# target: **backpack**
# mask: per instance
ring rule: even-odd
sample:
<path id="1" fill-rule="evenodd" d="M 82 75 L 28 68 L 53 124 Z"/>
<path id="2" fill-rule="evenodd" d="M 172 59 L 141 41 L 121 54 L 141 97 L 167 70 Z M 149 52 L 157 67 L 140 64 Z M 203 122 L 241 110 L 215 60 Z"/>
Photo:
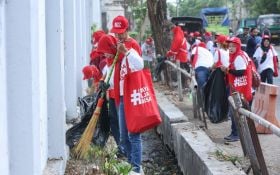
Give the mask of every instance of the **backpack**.
<path id="1" fill-rule="evenodd" d="M 249 66 L 251 67 L 252 75 L 252 87 L 254 88 L 258 88 L 260 86 L 261 80 L 260 74 L 257 72 L 255 64 L 251 58 L 249 58 Z"/>

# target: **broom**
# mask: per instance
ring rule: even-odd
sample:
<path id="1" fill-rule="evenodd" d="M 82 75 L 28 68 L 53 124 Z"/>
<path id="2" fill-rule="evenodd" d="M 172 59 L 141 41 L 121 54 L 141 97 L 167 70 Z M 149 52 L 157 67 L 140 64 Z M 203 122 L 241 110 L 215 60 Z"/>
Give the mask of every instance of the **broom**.
<path id="1" fill-rule="evenodd" d="M 74 151 L 74 156 L 75 154 L 77 158 L 84 158 L 90 147 L 90 144 L 95 131 L 97 122 L 99 118 L 102 106 L 104 101 L 105 93 L 106 92 L 102 92 L 101 95 L 101 96 L 98 100 L 97 105 L 86 128 L 81 137 L 77 145 L 75 146 Z M 113 70 L 118 58 L 119 53 L 117 52 L 114 58 L 114 60 L 112 64 L 112 67 L 109 73 L 108 77 L 106 81 L 106 84 L 108 84 L 110 80 Z"/>

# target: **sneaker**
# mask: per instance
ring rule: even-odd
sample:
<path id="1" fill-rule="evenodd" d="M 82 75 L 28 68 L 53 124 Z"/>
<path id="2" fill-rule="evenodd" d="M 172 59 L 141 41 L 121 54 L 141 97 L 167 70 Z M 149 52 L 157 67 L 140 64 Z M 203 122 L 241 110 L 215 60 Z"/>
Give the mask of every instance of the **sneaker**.
<path id="1" fill-rule="evenodd" d="M 232 132 L 231 134 L 223 138 L 226 140 L 231 140 L 229 139 L 233 136 Z"/>
<path id="2" fill-rule="evenodd" d="M 119 150 L 116 154 L 117 158 L 123 160 L 127 160 L 126 156 L 125 155 L 125 154 L 120 151 Z"/>
<path id="3" fill-rule="evenodd" d="M 225 138 L 228 138 L 224 140 L 227 140 L 227 142 L 235 142 L 240 140 L 239 136 L 237 135 L 231 135 Z"/>

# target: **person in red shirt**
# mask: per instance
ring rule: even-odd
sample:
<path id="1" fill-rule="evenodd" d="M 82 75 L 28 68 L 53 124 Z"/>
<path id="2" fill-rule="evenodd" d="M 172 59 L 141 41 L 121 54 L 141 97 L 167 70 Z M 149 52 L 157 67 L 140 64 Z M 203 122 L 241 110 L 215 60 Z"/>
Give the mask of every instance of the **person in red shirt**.
<path id="1" fill-rule="evenodd" d="M 231 38 L 226 41 L 229 43 L 229 54 L 230 56 L 229 61 L 229 65 L 228 67 L 224 66 L 221 66 L 221 70 L 223 70 L 226 74 L 227 72 L 228 81 L 231 93 L 235 91 L 239 92 L 244 99 L 249 103 L 252 101 L 252 76 L 250 64 L 250 60 L 247 54 L 241 50 L 241 43 L 240 39 L 236 37 Z M 232 122 L 231 128 L 232 130 L 230 135 L 224 138 L 225 140 L 233 142 L 234 141 L 238 141 L 239 139 L 238 130 L 237 132 L 236 124 L 231 114 L 231 118 Z M 231 112 L 229 113 L 234 113 L 230 107 Z"/>
<path id="2" fill-rule="evenodd" d="M 189 65 L 187 64 L 188 58 L 187 59 L 188 54 L 187 47 L 187 41 L 185 37 L 184 33 L 180 26 L 174 26 L 172 30 L 173 34 L 173 38 L 170 49 L 167 53 L 166 56 L 172 59 L 179 60 L 180 62 L 180 67 L 189 71 Z M 186 82 L 186 78 L 182 73 L 181 78 L 182 76 L 182 82 L 183 88 L 187 87 Z"/>
<path id="3" fill-rule="evenodd" d="M 123 149 L 124 153 L 125 153 L 129 163 L 131 164 L 133 168 L 131 174 L 140 174 L 141 168 L 142 151 L 142 147 L 141 134 L 139 133 L 132 133 L 128 132 L 126 124 L 124 109 L 123 96 L 123 90 L 124 92 L 123 86 L 124 78 L 127 72 L 127 69 L 124 58 L 126 58 L 130 67 L 131 71 L 141 70 L 144 66 L 144 62 L 141 56 L 141 48 L 136 40 L 130 37 L 128 33 L 129 25 L 128 20 L 123 16 L 118 16 L 113 19 L 112 28 L 110 32 L 115 34 L 119 41 L 117 48 L 119 53 L 119 58 L 114 70 L 115 71 L 114 76 L 114 85 L 115 99 L 119 109 L 119 116 L 120 138 L 120 144 Z"/>

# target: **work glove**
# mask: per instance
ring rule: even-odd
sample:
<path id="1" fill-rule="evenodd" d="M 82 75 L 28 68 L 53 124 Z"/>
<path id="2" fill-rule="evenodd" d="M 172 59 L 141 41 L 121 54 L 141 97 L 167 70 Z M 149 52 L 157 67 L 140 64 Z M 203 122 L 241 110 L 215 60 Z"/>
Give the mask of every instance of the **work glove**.
<path id="1" fill-rule="evenodd" d="M 99 89 L 100 89 L 104 92 L 106 92 L 110 86 L 110 84 L 108 84 L 105 82 L 103 81 L 105 80 L 100 80 L 99 83 Z"/>

